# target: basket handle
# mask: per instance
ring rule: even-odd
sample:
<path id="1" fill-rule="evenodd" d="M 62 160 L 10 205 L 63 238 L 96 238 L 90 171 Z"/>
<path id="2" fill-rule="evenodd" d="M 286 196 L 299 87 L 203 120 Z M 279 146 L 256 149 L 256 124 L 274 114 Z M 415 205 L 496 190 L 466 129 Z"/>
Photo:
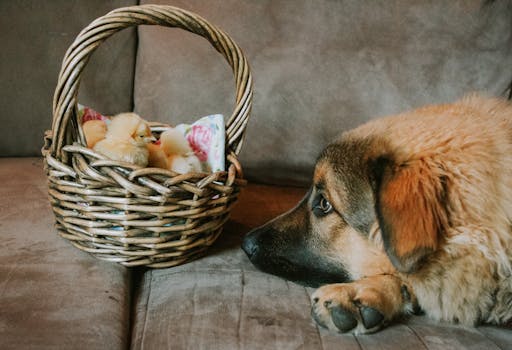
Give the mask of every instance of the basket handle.
<path id="1" fill-rule="evenodd" d="M 58 159 L 63 159 L 62 148 L 77 138 L 78 121 L 76 120 L 77 98 L 82 72 L 90 57 L 96 48 L 110 36 L 127 27 L 139 25 L 159 25 L 179 28 L 202 36 L 209 41 L 214 48 L 225 57 L 232 69 L 235 77 L 236 91 L 236 104 L 233 112 L 226 124 L 227 148 L 237 154 L 241 151 L 247 124 L 252 105 L 252 77 L 247 60 L 238 46 L 225 32 L 210 24 L 203 18 L 193 13 L 175 7 L 162 5 L 141 5 L 116 9 L 103 16 L 98 18 L 81 31 L 67 51 L 63 60 L 53 101 L 53 120 L 52 124 L 53 138 L 50 154 Z"/>

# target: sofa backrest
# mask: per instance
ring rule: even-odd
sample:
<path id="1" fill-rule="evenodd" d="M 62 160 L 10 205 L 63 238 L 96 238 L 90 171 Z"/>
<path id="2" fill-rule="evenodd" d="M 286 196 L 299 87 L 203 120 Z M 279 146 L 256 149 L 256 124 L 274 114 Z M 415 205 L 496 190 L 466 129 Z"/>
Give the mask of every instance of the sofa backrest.
<path id="1" fill-rule="evenodd" d="M 77 34 L 94 19 L 117 7 L 135 5 L 138 0 L 84 1 L 55 0 L 49 1 L 30 0 L 28 1 L 0 1 L 0 40 L 2 44 L 2 53 L 0 57 L 0 93 L 1 97 L 0 110 L 0 129 L 2 133 L 0 140 L 0 156 L 40 156 L 44 131 L 51 128 L 52 120 L 52 101 L 62 60 L 67 49 L 72 43 Z M 99 110 L 111 113 L 121 110 L 131 110 L 133 102 L 133 84 L 136 44 L 136 29 L 121 32 L 98 49 L 85 69 L 80 90 L 80 101 L 94 106 Z"/>
<path id="2" fill-rule="evenodd" d="M 317 0 L 313 1 L 231 0 L 214 1 L 192 0 L 144 0 L 140 2 L 169 4 L 193 11 L 225 30 L 243 48 L 251 66 L 255 81 L 253 110 L 244 146 L 240 158 L 248 179 L 269 183 L 308 184 L 316 157 L 322 148 L 339 133 L 371 119 L 430 103 L 448 102 L 473 91 L 483 91 L 492 95 L 503 95 L 512 81 L 512 1 L 465 0 L 425 2 L 420 0 L 352 1 Z M 140 26 L 138 30 L 138 45 L 135 64 L 134 36 L 130 33 L 118 34 L 107 41 L 109 47 L 99 49 L 86 75 L 90 80 L 81 87 L 85 102 L 106 113 L 113 113 L 130 109 L 133 101 L 134 110 L 149 119 L 175 124 L 192 121 L 207 114 L 222 113 L 229 117 L 234 101 L 234 81 L 228 64 L 204 39 L 184 31 L 160 27 Z M 17 85 L 25 99 L 21 105 L 12 100 L 2 107 L 1 118 L 23 135 L 23 146 L 17 136 L 0 141 L 0 155 L 22 155 L 37 154 L 42 138 L 40 130 L 26 134 L 25 124 L 49 127 L 52 89 L 64 50 L 76 33 L 94 18 L 85 0 L 80 7 L 87 15 L 82 17 L 71 9 L 56 14 L 65 21 L 55 28 L 68 34 L 56 34 L 48 41 L 43 32 L 25 34 L 43 42 L 38 50 L 29 51 L 24 59 L 30 71 L 44 73 L 34 82 Z M 36 68 L 33 57 L 37 52 L 45 58 Z M 96 17 L 107 11 L 97 5 L 94 10 Z M 0 7 L 15 6 L 6 1 Z M 51 17 L 53 13 L 43 13 L 43 17 Z"/>
<path id="3" fill-rule="evenodd" d="M 228 32 L 244 50 L 251 65 L 255 82 L 254 106 L 241 159 L 248 178 L 271 183 L 307 183 L 317 156 L 323 147 L 339 133 L 371 119 L 430 103 L 448 102 L 473 91 L 484 91 L 493 95 L 502 95 L 512 81 L 512 1 L 403 1 L 397 0 L 375 1 L 317 1 L 228 0 L 220 1 L 182 0 L 156 2 L 169 3 L 199 13 Z M 139 29 L 139 44 L 134 95 L 136 110 L 144 115 L 176 123 L 219 112 L 229 115 L 234 101 L 234 85 L 228 64 L 200 37 L 167 28 L 143 27 Z"/>

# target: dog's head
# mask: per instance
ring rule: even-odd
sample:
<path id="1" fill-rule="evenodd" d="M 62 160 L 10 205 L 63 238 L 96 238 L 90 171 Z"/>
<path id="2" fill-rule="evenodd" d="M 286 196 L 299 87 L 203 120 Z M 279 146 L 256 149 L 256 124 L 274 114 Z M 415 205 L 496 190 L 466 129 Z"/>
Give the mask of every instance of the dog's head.
<path id="1" fill-rule="evenodd" d="M 400 272 L 409 273 L 419 270 L 439 244 L 440 234 L 447 222 L 447 215 L 444 206 L 444 183 L 442 175 L 423 159 L 406 159 L 383 141 L 346 134 L 326 148 L 317 160 L 312 187 L 300 203 L 293 209 L 249 233 L 245 238 L 242 247 L 254 265 L 266 272 L 309 285 L 349 281 L 373 274 Z"/>

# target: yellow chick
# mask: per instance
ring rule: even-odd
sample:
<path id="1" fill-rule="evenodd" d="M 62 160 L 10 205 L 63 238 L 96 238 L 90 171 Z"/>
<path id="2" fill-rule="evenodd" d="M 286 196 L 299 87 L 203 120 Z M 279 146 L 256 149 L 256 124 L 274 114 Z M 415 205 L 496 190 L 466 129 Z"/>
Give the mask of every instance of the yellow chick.
<path id="1" fill-rule="evenodd" d="M 182 133 L 175 129 L 168 129 L 161 134 L 160 139 L 161 144 L 160 147 L 167 157 L 167 169 L 168 169 L 181 174 L 191 172 L 202 172 L 202 165 Z"/>
<path id="2" fill-rule="evenodd" d="M 144 120 L 134 113 L 122 113 L 113 117 L 110 123 L 107 127 L 107 131 L 104 139 L 98 142 L 94 145 L 93 149 L 111 159 L 135 164 L 143 167 L 147 167 L 149 152 L 147 148 L 147 144 L 155 140 L 151 133 L 149 126 Z"/>
<path id="3" fill-rule="evenodd" d="M 88 148 L 93 148 L 97 142 L 105 138 L 107 131 L 107 126 L 104 120 L 87 120 L 82 126 L 83 131 L 84 133 Z"/>
<path id="4" fill-rule="evenodd" d="M 148 163 L 148 167 L 155 167 L 164 169 L 168 169 L 168 163 L 167 156 L 162 149 L 159 144 L 151 143 L 147 144 L 147 146 L 149 152 Z"/>

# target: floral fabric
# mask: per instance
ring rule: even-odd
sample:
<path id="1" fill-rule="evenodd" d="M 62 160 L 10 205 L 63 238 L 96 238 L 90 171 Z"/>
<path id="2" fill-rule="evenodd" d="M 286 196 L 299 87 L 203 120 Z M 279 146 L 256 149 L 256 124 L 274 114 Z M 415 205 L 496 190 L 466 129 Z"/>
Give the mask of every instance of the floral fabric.
<path id="1" fill-rule="evenodd" d="M 193 151 L 203 165 L 203 170 L 208 172 L 225 171 L 225 134 L 224 117 L 219 114 L 203 117 L 191 125 L 185 124 L 177 125 L 175 128 L 183 133 Z"/>

